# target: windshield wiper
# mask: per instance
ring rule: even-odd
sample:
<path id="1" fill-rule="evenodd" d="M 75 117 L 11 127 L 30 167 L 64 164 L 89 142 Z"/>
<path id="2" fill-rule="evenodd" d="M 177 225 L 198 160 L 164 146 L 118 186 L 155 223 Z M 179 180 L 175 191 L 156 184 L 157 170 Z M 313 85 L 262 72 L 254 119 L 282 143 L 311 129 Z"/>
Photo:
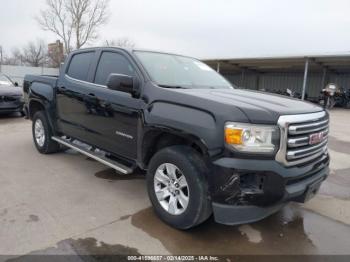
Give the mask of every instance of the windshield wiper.
<path id="1" fill-rule="evenodd" d="M 189 89 L 187 87 L 179 86 L 168 85 L 158 84 L 159 87 L 167 88 L 178 89 Z"/>

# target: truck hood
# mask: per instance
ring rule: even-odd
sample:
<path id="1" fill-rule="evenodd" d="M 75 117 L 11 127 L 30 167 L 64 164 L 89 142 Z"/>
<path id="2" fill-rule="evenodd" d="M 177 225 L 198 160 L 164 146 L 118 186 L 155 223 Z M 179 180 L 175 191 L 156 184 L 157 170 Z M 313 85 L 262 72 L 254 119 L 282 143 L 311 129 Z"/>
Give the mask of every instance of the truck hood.
<path id="1" fill-rule="evenodd" d="M 230 89 L 179 89 L 178 92 L 203 99 L 211 103 L 206 103 L 206 108 L 210 107 L 210 110 L 215 112 L 215 108 L 220 108 L 218 104 L 236 108 L 243 112 L 251 123 L 276 123 L 281 115 L 301 114 L 318 112 L 324 110 L 319 106 L 308 102 L 304 102 L 297 99 L 275 94 L 270 94 L 262 92 L 248 90 Z M 234 119 L 234 115 L 229 117 Z"/>
<path id="2" fill-rule="evenodd" d="M 23 93 L 21 88 L 20 87 L 4 85 L 0 85 L 0 96 L 21 96 Z"/>

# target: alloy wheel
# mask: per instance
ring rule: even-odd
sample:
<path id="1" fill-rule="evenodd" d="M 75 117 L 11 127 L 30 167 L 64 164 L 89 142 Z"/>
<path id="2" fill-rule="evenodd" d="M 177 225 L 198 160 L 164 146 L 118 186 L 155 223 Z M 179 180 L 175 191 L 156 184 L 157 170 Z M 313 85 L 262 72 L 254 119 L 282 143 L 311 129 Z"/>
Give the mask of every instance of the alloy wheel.
<path id="1" fill-rule="evenodd" d="M 34 126 L 34 133 L 37 144 L 41 147 L 43 147 L 45 142 L 45 130 L 42 121 L 39 119 L 37 119 Z"/>
<path id="2" fill-rule="evenodd" d="M 190 196 L 189 187 L 187 181 L 185 177 L 179 168 L 173 164 L 165 163 L 158 167 L 154 176 L 154 188 L 157 199 L 159 203 L 169 214 L 174 215 L 179 215 L 183 213 L 186 209 L 188 205 Z"/>

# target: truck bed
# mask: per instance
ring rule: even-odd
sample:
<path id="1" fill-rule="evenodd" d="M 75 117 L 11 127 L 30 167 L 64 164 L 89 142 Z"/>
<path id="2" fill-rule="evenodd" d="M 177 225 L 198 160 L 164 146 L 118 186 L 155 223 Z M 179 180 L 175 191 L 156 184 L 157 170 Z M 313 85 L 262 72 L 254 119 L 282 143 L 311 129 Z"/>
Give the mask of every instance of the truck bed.
<path id="1" fill-rule="evenodd" d="M 54 85 L 55 87 L 58 79 L 58 76 L 54 75 L 26 75 L 24 79 L 24 82 L 29 82 L 29 84 L 33 83 L 34 82 L 39 82 L 45 84 L 47 84 L 54 87 Z"/>
<path id="2" fill-rule="evenodd" d="M 48 75 L 39 75 L 41 76 L 35 75 L 26 75 L 24 79 L 23 88 L 24 95 L 27 95 L 29 90 L 29 89 L 33 83 L 38 83 L 49 86 L 52 88 L 56 87 L 58 76 Z"/>
<path id="3" fill-rule="evenodd" d="M 24 100 L 25 104 L 24 106 L 24 110 L 28 118 L 29 114 L 29 110 L 28 112 L 29 105 L 29 101 L 30 89 L 35 89 L 35 91 L 41 94 L 45 94 L 52 98 L 53 99 L 54 90 L 57 85 L 58 77 L 59 76 L 47 75 L 40 75 L 42 76 L 34 75 L 26 75 L 24 79 L 23 86 Z"/>

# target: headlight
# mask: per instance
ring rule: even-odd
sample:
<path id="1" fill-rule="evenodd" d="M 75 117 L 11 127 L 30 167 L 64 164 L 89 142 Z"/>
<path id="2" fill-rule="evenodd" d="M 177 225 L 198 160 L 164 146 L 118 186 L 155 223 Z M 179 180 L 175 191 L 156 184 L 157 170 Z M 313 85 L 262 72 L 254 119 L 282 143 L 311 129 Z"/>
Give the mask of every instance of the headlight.
<path id="1" fill-rule="evenodd" d="M 260 125 L 256 125 L 241 123 L 228 122 L 225 126 L 225 141 L 228 146 L 242 152 L 261 153 L 273 153 L 278 145 L 279 135 L 279 130 L 276 126 Z"/>

